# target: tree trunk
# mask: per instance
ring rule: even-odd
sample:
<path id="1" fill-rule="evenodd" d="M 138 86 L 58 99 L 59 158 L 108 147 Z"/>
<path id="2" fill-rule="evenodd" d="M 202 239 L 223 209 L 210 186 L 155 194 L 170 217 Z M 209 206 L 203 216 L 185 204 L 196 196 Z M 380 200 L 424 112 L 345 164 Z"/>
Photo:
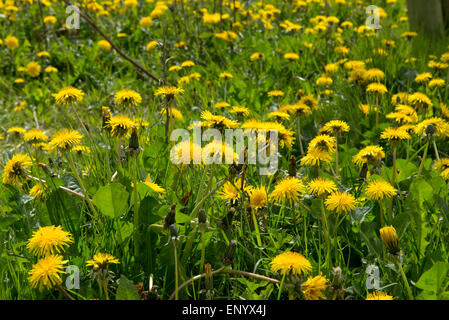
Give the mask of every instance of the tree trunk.
<path id="1" fill-rule="evenodd" d="M 443 18 L 445 26 L 446 30 L 447 29 L 449 28 L 449 0 L 441 0 L 442 9 L 443 13 Z"/>
<path id="2" fill-rule="evenodd" d="M 441 0 L 407 0 L 407 4 L 409 19 L 411 30 L 419 33 L 422 32 L 426 33 L 428 35 L 437 36 L 441 36 L 444 32 L 443 9 L 442 5 Z M 448 6 L 449 4 L 447 0 L 443 0 Z M 447 10 L 449 11 L 449 7 Z"/>

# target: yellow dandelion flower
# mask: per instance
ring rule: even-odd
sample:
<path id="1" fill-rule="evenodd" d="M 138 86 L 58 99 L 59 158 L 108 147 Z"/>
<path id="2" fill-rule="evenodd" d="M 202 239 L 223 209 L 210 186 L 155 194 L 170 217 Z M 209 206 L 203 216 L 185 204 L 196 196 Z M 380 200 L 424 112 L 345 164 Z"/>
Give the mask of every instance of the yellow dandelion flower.
<path id="1" fill-rule="evenodd" d="M 55 101 L 59 104 L 67 104 L 65 105 L 73 104 L 76 102 L 80 102 L 83 100 L 84 92 L 76 88 L 70 86 L 68 87 L 63 88 L 57 93 L 51 95 L 57 100 Z"/>
<path id="2" fill-rule="evenodd" d="M 44 196 L 44 191 L 39 183 L 37 183 L 30 189 L 29 194 L 31 197 L 36 198 L 40 198 Z M 46 184 L 45 186 L 44 184 L 45 189 L 47 188 Z"/>
<path id="3" fill-rule="evenodd" d="M 250 60 L 252 61 L 263 60 L 265 59 L 265 55 L 263 53 L 257 52 L 255 53 L 254 53 L 250 56 Z"/>
<path id="4" fill-rule="evenodd" d="M 157 184 L 151 181 L 150 174 L 147 174 L 146 180 L 145 180 L 144 184 L 151 188 L 154 191 L 159 194 L 165 194 L 166 192 L 166 190 L 165 189 L 161 187 Z"/>
<path id="5" fill-rule="evenodd" d="M 285 95 L 283 91 L 279 90 L 274 90 L 270 91 L 266 94 L 270 97 L 281 97 Z"/>
<path id="6" fill-rule="evenodd" d="M 233 78 L 233 75 L 231 73 L 225 72 L 223 72 L 219 74 L 219 78 L 221 78 L 227 80 Z"/>
<path id="7" fill-rule="evenodd" d="M 29 280 L 31 284 L 31 288 L 35 288 L 39 286 L 39 290 L 42 291 L 44 287 L 50 290 L 53 286 L 62 284 L 62 280 L 59 274 L 65 274 L 64 266 L 68 261 L 63 259 L 63 257 L 59 255 L 50 255 L 40 260 L 35 264 L 30 272 Z"/>
<path id="8" fill-rule="evenodd" d="M 338 191 L 328 196 L 328 197 L 325 201 L 326 207 L 328 210 L 337 212 L 338 213 L 347 213 L 356 208 L 356 200 L 354 196 L 346 192 L 342 192 Z"/>
<path id="9" fill-rule="evenodd" d="M 323 151 L 329 153 L 334 153 L 336 149 L 336 138 L 332 136 L 325 134 L 320 134 L 311 140 L 308 147 L 308 152 L 310 152 L 314 150 L 318 150 Z"/>
<path id="10" fill-rule="evenodd" d="M 183 62 L 182 61 L 181 66 L 183 68 L 191 67 L 195 66 L 195 63 L 193 61 L 188 60 Z"/>
<path id="11" fill-rule="evenodd" d="M 391 184 L 386 181 L 382 180 L 374 180 L 368 183 L 365 193 L 367 198 L 371 200 L 375 200 L 377 201 L 385 199 L 389 199 L 393 197 L 397 193 L 395 189 Z"/>
<path id="12" fill-rule="evenodd" d="M 389 295 L 384 292 L 380 291 L 376 291 L 368 294 L 365 300 L 393 300 L 393 297 Z"/>
<path id="13" fill-rule="evenodd" d="M 416 75 L 415 79 L 415 82 L 420 83 L 426 83 L 432 78 L 432 74 L 428 72 L 426 72 Z"/>
<path id="14" fill-rule="evenodd" d="M 280 111 L 273 111 L 275 112 L 271 112 L 268 114 L 268 118 L 273 118 L 278 121 L 287 120 L 291 119 L 290 118 L 290 115 L 288 113 Z"/>
<path id="15" fill-rule="evenodd" d="M 61 226 L 48 226 L 44 227 L 40 227 L 37 231 L 34 232 L 32 237 L 28 240 L 27 246 L 28 250 L 38 257 L 48 256 L 57 253 L 59 254 L 63 252 L 65 246 L 69 246 L 73 241 L 72 236 L 69 232 L 64 231 Z"/>
<path id="16" fill-rule="evenodd" d="M 353 157 L 353 161 L 357 166 L 361 167 L 366 164 L 371 165 L 377 164 L 381 159 L 385 158 L 385 154 L 382 147 L 378 146 L 368 146 L 360 150 L 358 154 Z"/>
<path id="17" fill-rule="evenodd" d="M 416 134 L 420 136 L 425 135 L 427 135 L 428 132 L 427 132 L 431 125 L 433 127 L 432 129 L 433 133 L 437 136 L 442 137 L 446 136 L 448 134 L 447 129 L 447 124 L 442 118 L 436 117 L 431 117 L 433 118 L 426 119 L 416 125 L 415 130 Z"/>
<path id="18" fill-rule="evenodd" d="M 158 42 L 153 40 L 154 41 L 150 41 L 147 45 L 145 49 L 146 51 L 150 51 L 155 48 L 158 44 Z"/>
<path id="19" fill-rule="evenodd" d="M 261 209 L 267 205 L 268 201 L 268 197 L 266 188 L 264 186 L 260 186 L 260 187 L 250 189 L 248 193 L 249 193 L 250 201 L 250 205 L 252 209 L 257 210 Z"/>
<path id="20" fill-rule="evenodd" d="M 429 88 L 433 89 L 435 88 L 444 87 L 446 83 L 444 79 L 438 78 L 431 80 L 428 84 Z"/>
<path id="21" fill-rule="evenodd" d="M 239 178 L 240 179 L 234 179 L 234 185 L 229 181 L 226 182 L 223 186 L 222 190 L 218 192 L 217 193 L 219 198 L 228 201 L 232 203 L 234 203 L 241 197 L 240 193 L 247 192 L 249 193 L 252 189 L 253 187 L 246 184 L 246 181 Z M 237 187 L 238 189 L 235 188 Z"/>
<path id="22" fill-rule="evenodd" d="M 229 113 L 234 114 L 238 116 L 248 116 L 249 114 L 249 109 L 245 107 L 241 106 L 232 106 L 232 107 L 229 111 Z"/>
<path id="23" fill-rule="evenodd" d="M 286 200 L 290 203 L 298 202 L 301 195 L 306 193 L 306 188 L 304 184 L 298 178 L 294 177 L 286 177 L 277 183 L 273 190 L 270 194 L 269 198 L 276 203 L 281 204 L 285 202 Z"/>
<path id="24" fill-rule="evenodd" d="M 299 60 L 299 55 L 295 53 L 286 53 L 285 55 L 284 53 L 284 58 L 290 61 L 294 61 Z"/>
<path id="25" fill-rule="evenodd" d="M 388 92 L 387 88 L 383 84 L 375 82 L 368 85 L 366 90 L 368 94 L 369 93 L 373 93 L 377 94 L 382 95 Z"/>
<path id="26" fill-rule="evenodd" d="M 141 103 L 142 99 L 142 98 L 139 93 L 133 90 L 128 89 L 124 89 L 117 92 L 114 97 L 116 105 L 132 106 L 136 106 Z"/>
<path id="27" fill-rule="evenodd" d="M 363 79 L 367 81 L 374 82 L 378 82 L 382 81 L 385 77 L 385 73 L 381 70 L 377 68 L 373 68 L 365 71 L 363 75 Z"/>
<path id="28" fill-rule="evenodd" d="M 157 89 L 154 95 L 157 96 L 161 96 L 164 98 L 170 99 L 178 95 L 183 93 L 185 91 L 181 88 L 178 88 L 174 86 L 164 86 Z"/>
<path id="29" fill-rule="evenodd" d="M 3 178 L 2 182 L 5 184 L 16 185 L 20 182 L 29 178 L 27 176 L 29 171 L 28 168 L 32 166 L 32 160 L 28 155 L 24 154 L 15 154 L 6 164 L 3 170 Z"/>
<path id="30" fill-rule="evenodd" d="M 26 65 L 26 71 L 28 74 L 29 75 L 34 78 L 39 76 L 41 72 L 42 68 L 37 62 L 32 61 Z"/>
<path id="31" fill-rule="evenodd" d="M 214 115 L 209 111 L 206 110 L 201 113 L 201 118 L 203 119 L 206 126 L 209 127 L 217 129 L 232 128 L 237 128 L 239 125 L 237 121 L 233 120 L 231 120 L 223 116 L 218 115 Z"/>
<path id="32" fill-rule="evenodd" d="M 328 86 L 332 84 L 333 82 L 332 78 L 326 76 L 322 76 L 320 77 L 316 80 L 316 84 L 320 86 Z"/>
<path id="33" fill-rule="evenodd" d="M 388 249 L 391 254 L 395 255 L 399 253 L 398 236 L 396 230 L 393 226 L 387 226 L 380 229 L 380 236 L 383 243 Z"/>
<path id="34" fill-rule="evenodd" d="M 134 126 L 136 126 L 135 122 L 128 117 L 123 115 L 114 115 L 107 121 L 106 128 L 110 129 L 111 135 L 113 137 L 124 137 L 129 136 L 131 128 Z"/>
<path id="35" fill-rule="evenodd" d="M 97 42 L 98 47 L 102 50 L 106 51 L 110 51 L 111 50 L 111 46 L 109 42 L 105 40 L 101 40 Z"/>
<path id="36" fill-rule="evenodd" d="M 385 139 L 389 141 L 394 141 L 407 140 L 411 139 L 411 137 L 408 132 L 400 128 L 396 128 L 390 127 L 384 130 L 381 135 L 381 139 Z"/>
<path id="37" fill-rule="evenodd" d="M 48 148 L 50 151 L 57 148 L 62 151 L 66 151 L 72 149 L 76 145 L 80 144 L 83 137 L 78 131 L 71 129 L 62 129 L 53 135 L 53 136 L 48 144 Z"/>
<path id="38" fill-rule="evenodd" d="M 45 141 L 49 138 L 48 137 L 45 133 L 38 129 L 29 129 L 24 135 L 24 139 L 26 142 L 35 143 Z"/>
<path id="39" fill-rule="evenodd" d="M 334 181 L 330 180 L 331 179 L 323 178 L 319 177 L 309 182 L 308 186 L 309 188 L 309 192 L 314 195 L 318 197 L 327 197 L 328 195 L 333 193 L 337 191 L 338 189 Z"/>
<path id="40" fill-rule="evenodd" d="M 200 164 L 202 160 L 201 158 L 202 154 L 202 149 L 198 144 L 191 141 L 182 141 L 174 146 L 171 150 L 170 154 L 170 158 L 173 164 L 190 164 L 193 160 L 193 164 Z"/>
<path id="41" fill-rule="evenodd" d="M 4 40 L 4 42 L 6 46 L 9 50 L 13 50 L 19 47 L 19 41 L 16 37 L 12 36 L 7 36 Z"/>
<path id="42" fill-rule="evenodd" d="M 321 134 L 322 133 L 326 133 L 324 134 L 334 135 L 334 136 L 344 132 L 349 132 L 350 128 L 348 124 L 346 122 L 339 120 L 332 120 L 328 122 L 319 130 Z"/>
<path id="43" fill-rule="evenodd" d="M 415 108 L 423 107 L 426 108 L 433 106 L 433 104 L 428 96 L 420 92 L 416 92 L 408 96 L 407 100 L 410 105 Z"/>
<path id="44" fill-rule="evenodd" d="M 104 270 L 108 270 L 110 264 L 120 264 L 119 259 L 116 258 L 110 254 L 106 253 L 98 253 L 94 255 L 93 259 L 86 262 L 86 266 L 91 267 L 93 267 L 94 272 L 95 271 L 100 269 Z"/>
<path id="45" fill-rule="evenodd" d="M 330 163 L 331 159 L 331 157 L 330 153 L 322 150 L 318 148 L 313 148 L 315 149 L 308 150 L 307 154 L 302 158 L 301 159 L 300 164 L 303 166 L 315 166 L 319 167 L 320 166 L 324 163 Z"/>
<path id="46" fill-rule="evenodd" d="M 325 296 L 323 292 L 328 286 L 327 284 L 328 280 L 325 276 L 319 275 L 315 277 L 313 277 L 309 276 L 307 280 L 302 284 L 302 292 L 306 300 L 318 300 L 321 298 L 325 298 Z"/>
<path id="47" fill-rule="evenodd" d="M 270 263 L 270 270 L 275 273 L 280 271 L 281 275 L 288 274 L 301 275 L 307 273 L 312 270 L 312 266 L 310 262 L 302 255 L 298 253 L 294 252 L 286 252 L 276 256 Z"/>

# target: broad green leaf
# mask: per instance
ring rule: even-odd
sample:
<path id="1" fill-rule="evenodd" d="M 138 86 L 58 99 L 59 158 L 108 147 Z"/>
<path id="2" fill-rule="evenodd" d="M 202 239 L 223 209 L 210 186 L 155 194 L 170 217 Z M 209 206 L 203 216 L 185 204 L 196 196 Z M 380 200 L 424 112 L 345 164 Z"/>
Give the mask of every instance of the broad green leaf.
<path id="1" fill-rule="evenodd" d="M 128 207 L 128 200 L 129 194 L 124 186 L 118 183 L 113 183 L 99 188 L 97 192 L 93 198 L 93 202 L 100 210 L 102 214 L 111 218 L 115 218 L 125 213 Z"/>
<path id="2" fill-rule="evenodd" d="M 138 292 L 134 284 L 127 278 L 123 275 L 122 274 L 119 281 L 119 285 L 117 289 L 116 300 L 140 300 L 140 297 Z"/>
<path id="3" fill-rule="evenodd" d="M 436 262 L 429 270 L 422 274 L 420 278 L 416 284 L 415 284 L 418 288 L 438 294 L 446 288 L 443 288 L 443 284 L 447 276 L 449 268 L 449 263 L 445 262 Z"/>

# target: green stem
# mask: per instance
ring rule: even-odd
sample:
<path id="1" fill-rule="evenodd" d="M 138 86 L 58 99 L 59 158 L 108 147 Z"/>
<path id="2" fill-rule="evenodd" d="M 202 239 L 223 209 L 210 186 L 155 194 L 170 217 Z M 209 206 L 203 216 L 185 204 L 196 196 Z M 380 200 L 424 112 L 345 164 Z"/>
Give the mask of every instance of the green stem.
<path id="1" fill-rule="evenodd" d="M 407 279 L 400 262 L 398 257 L 395 257 L 395 261 L 398 267 L 402 278 L 406 287 L 409 299 L 410 300 L 414 300 L 414 298 L 410 287 L 408 283 Z"/>
<path id="2" fill-rule="evenodd" d="M 254 210 L 251 210 L 252 214 L 252 216 L 256 233 L 257 243 L 259 247 L 262 247 L 262 244 L 260 234 L 258 223 L 258 222 L 255 215 Z"/>
<path id="3" fill-rule="evenodd" d="M 380 216 L 381 226 L 383 227 L 385 226 L 384 217 L 383 206 L 382 201 L 379 200 Z M 391 223 L 391 218 L 389 215 L 389 217 Z"/>
<path id="4" fill-rule="evenodd" d="M 286 271 L 283 275 L 280 285 L 278 293 L 277 300 L 280 300 L 281 295 L 282 291 L 282 290 L 286 276 L 287 272 Z"/>
<path id="5" fill-rule="evenodd" d="M 433 138 L 433 145 L 435 153 L 436 159 L 437 161 L 441 161 L 440 160 L 438 149 L 435 141 L 435 138 Z"/>
<path id="6" fill-rule="evenodd" d="M 103 279 L 103 286 L 105 294 L 106 300 L 109 300 L 109 295 L 107 287 L 107 279 Z"/>
<path id="7" fill-rule="evenodd" d="M 137 257 L 138 257 L 140 253 L 140 249 L 139 248 L 140 244 L 139 213 L 139 207 L 137 189 L 137 156 L 133 156 L 133 178 L 134 190 L 133 194 L 134 208 L 134 227 L 135 231 L 134 246 L 134 252 L 136 256 Z"/>
<path id="8" fill-rule="evenodd" d="M 330 246 L 328 233 L 327 229 L 328 229 L 327 223 L 327 219 L 325 214 L 324 203 L 324 199 L 321 199 L 321 216 L 323 232 L 326 244 L 327 251 L 326 254 L 326 265 L 328 265 L 329 261 Z"/>
<path id="9" fill-rule="evenodd" d="M 69 160 L 69 163 L 72 170 L 81 188 L 87 202 L 90 208 L 94 214 L 96 219 L 100 216 L 98 214 L 92 202 L 92 201 L 88 195 L 87 190 L 82 181 L 82 180 L 77 171 L 70 151 L 67 151 L 66 154 Z"/>
<path id="10" fill-rule="evenodd" d="M 424 166 L 424 163 L 426 159 L 428 151 L 429 143 L 429 141 L 428 140 L 425 146 L 423 157 L 418 170 L 417 178 L 419 178 L 421 174 L 422 170 Z"/>
<path id="11" fill-rule="evenodd" d="M 175 300 L 179 300 L 178 291 L 179 284 L 178 281 L 179 281 L 178 276 L 178 267 L 177 250 L 175 242 L 174 244 L 174 239 L 173 241 L 172 239 L 174 248 L 174 252 L 175 276 Z"/>

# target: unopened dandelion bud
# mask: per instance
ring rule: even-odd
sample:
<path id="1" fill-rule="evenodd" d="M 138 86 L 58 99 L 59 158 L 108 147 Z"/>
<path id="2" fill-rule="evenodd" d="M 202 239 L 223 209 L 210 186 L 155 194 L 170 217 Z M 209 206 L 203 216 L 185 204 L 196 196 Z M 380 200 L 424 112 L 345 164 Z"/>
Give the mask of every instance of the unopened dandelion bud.
<path id="1" fill-rule="evenodd" d="M 427 124 L 425 131 L 427 136 L 431 136 L 435 134 L 436 130 L 436 128 L 434 124 L 429 124 L 428 126 Z"/>
<path id="2" fill-rule="evenodd" d="M 394 227 L 392 226 L 387 226 L 380 229 L 380 236 L 383 243 L 388 249 L 391 254 L 393 255 L 397 255 L 400 251 L 398 243 L 398 236 Z"/>
<path id="3" fill-rule="evenodd" d="M 231 265 L 233 263 L 234 259 L 237 242 L 236 240 L 232 240 L 226 250 L 222 257 L 222 261 L 225 266 Z"/>
<path id="4" fill-rule="evenodd" d="M 111 118 L 111 112 L 109 108 L 107 107 L 102 107 L 102 128 L 109 131 L 108 126 L 107 126 L 109 121 Z"/>
<path id="5" fill-rule="evenodd" d="M 134 125 L 132 128 L 132 131 L 129 143 L 129 148 L 130 152 L 136 156 L 138 155 L 140 151 L 140 147 L 138 138 L 137 129 Z"/>
<path id="6" fill-rule="evenodd" d="M 171 224 L 169 227 L 170 235 L 172 238 L 178 238 L 178 232 L 175 224 Z"/>
<path id="7" fill-rule="evenodd" d="M 291 155 L 289 164 L 289 168 L 288 173 L 289 171 L 289 176 L 296 177 L 296 157 L 295 159 L 294 155 Z"/>
<path id="8" fill-rule="evenodd" d="M 302 89 L 298 89 L 296 93 L 296 95 L 299 99 L 300 98 L 305 95 L 305 91 Z"/>
<path id="9" fill-rule="evenodd" d="M 170 225 L 175 224 L 176 222 L 175 218 L 176 210 L 176 204 L 172 204 L 169 212 L 165 218 L 164 219 L 164 229 L 168 229 Z"/>
<path id="10" fill-rule="evenodd" d="M 204 209 L 200 209 L 198 213 L 198 222 L 201 223 L 206 223 L 207 221 L 207 215 L 205 210 Z"/>

